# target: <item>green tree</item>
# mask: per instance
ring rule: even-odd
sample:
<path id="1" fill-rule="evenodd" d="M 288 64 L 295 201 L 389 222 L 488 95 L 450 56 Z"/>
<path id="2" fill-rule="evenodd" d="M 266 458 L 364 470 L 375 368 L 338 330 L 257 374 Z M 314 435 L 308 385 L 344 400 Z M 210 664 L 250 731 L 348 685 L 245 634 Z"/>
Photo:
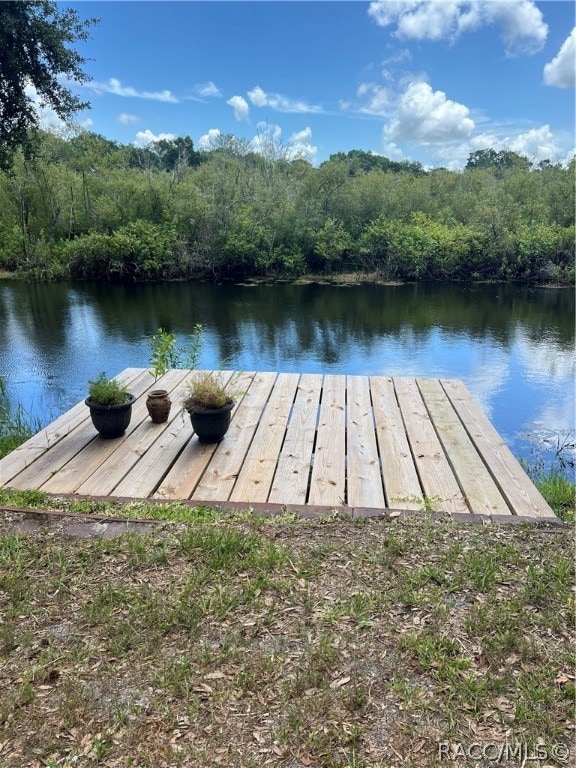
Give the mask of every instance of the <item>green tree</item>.
<path id="1" fill-rule="evenodd" d="M 89 106 L 88 102 L 83 102 L 58 80 L 62 77 L 81 83 L 90 79 L 82 70 L 85 59 L 69 45 L 88 38 L 88 28 L 97 23 L 96 19 L 80 20 L 77 12 L 71 8 L 60 10 L 57 3 L 47 0 L 28 0 L 20 2 L 0 2 L 0 131 L 0 167 L 9 167 L 13 150 L 20 145 L 30 152 L 33 148 L 28 131 L 38 127 L 38 115 L 29 89 L 33 87 L 44 105 L 51 107 L 61 119 L 66 120 L 76 112 Z"/>
<path id="2" fill-rule="evenodd" d="M 526 171 L 530 170 L 530 162 L 526 157 L 512 151 L 503 150 L 499 151 L 489 148 L 490 149 L 479 150 L 470 154 L 465 168 L 468 170 L 477 169 L 490 169 L 500 173 L 516 168 Z"/>

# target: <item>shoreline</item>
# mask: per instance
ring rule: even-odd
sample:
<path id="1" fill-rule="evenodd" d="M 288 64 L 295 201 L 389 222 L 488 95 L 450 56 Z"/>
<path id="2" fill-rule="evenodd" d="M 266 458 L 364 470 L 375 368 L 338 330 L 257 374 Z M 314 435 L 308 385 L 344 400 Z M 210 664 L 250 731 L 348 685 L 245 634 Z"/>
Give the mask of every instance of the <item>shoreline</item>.
<path id="1" fill-rule="evenodd" d="M 326 275 L 313 273 L 302 275 L 298 277 L 267 277 L 253 276 L 235 279 L 222 277 L 209 278 L 203 277 L 180 278 L 171 280 L 114 281 L 92 280 L 80 280 L 67 277 L 59 279 L 44 280 L 40 279 L 31 279 L 26 275 L 8 271 L 0 270 L 0 280 L 9 280 L 27 282 L 78 282 L 100 284 L 140 284 L 196 282 L 223 283 L 228 283 L 240 286 L 252 287 L 260 285 L 290 284 L 297 285 L 334 285 L 342 287 L 351 287 L 356 285 L 371 284 L 392 287 L 436 283 L 455 283 L 467 285 L 514 285 L 537 288 L 575 288 L 575 284 L 563 283 L 547 283 L 513 280 L 488 279 L 482 280 L 466 280 L 454 278 L 447 278 L 443 280 L 404 280 L 384 278 L 378 273 L 349 272 Z"/>

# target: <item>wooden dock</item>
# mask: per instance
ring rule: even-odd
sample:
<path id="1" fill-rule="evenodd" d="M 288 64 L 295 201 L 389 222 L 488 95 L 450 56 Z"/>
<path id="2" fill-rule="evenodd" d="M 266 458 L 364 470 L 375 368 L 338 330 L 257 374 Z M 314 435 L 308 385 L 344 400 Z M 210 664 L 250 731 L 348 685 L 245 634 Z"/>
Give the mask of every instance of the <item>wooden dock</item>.
<path id="1" fill-rule="evenodd" d="M 556 520 L 554 514 L 461 381 L 451 380 L 261 372 L 241 373 L 235 387 L 242 393 L 237 400 L 228 434 L 219 445 L 203 445 L 194 436 L 188 414 L 183 413 L 179 403 L 185 383 L 194 373 L 173 369 L 155 384 L 146 369 L 129 368 L 117 376 L 137 398 L 125 437 L 107 441 L 97 435 L 83 401 L 0 461 L 0 486 L 21 489 L 38 489 L 55 495 L 69 494 L 140 499 L 187 500 L 203 504 L 269 505 L 271 510 L 331 508 L 368 511 L 429 509 L 452 515 L 480 515 L 492 520 L 513 522 L 512 516 L 542 520 Z M 174 404 L 167 424 L 153 425 L 144 406 L 148 389 L 167 388 Z"/>

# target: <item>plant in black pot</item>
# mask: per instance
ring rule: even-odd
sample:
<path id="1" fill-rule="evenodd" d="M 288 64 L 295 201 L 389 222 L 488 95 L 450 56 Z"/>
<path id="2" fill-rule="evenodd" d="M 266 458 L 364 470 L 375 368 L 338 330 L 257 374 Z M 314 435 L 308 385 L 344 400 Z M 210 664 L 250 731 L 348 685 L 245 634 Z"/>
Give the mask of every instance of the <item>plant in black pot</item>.
<path id="1" fill-rule="evenodd" d="M 121 437 L 125 432 L 130 422 L 132 413 L 132 406 L 135 400 L 135 396 L 128 392 L 127 388 L 115 379 L 108 379 L 103 371 L 96 379 L 89 381 L 88 396 L 85 401 L 90 410 L 92 421 L 99 434 L 104 438 L 112 438 Z"/>
<path id="2" fill-rule="evenodd" d="M 235 398 L 238 393 L 233 390 L 236 375 L 227 382 L 223 382 L 221 374 L 211 371 L 199 371 L 187 386 L 182 402 L 184 409 L 189 413 L 194 430 L 200 442 L 207 443 L 216 443 L 221 441 L 229 428 L 231 417 L 231 412 L 235 404 Z"/>
<path id="3" fill-rule="evenodd" d="M 154 378 L 154 383 L 171 368 L 195 368 L 200 354 L 202 343 L 202 326 L 197 323 L 190 337 L 189 349 L 176 347 L 176 336 L 160 327 L 150 339 L 149 343 L 150 347 L 149 372 Z M 168 419 L 171 407 L 171 402 L 168 391 L 164 389 L 153 389 L 148 393 L 146 404 L 150 416 L 153 423 L 165 423 Z"/>

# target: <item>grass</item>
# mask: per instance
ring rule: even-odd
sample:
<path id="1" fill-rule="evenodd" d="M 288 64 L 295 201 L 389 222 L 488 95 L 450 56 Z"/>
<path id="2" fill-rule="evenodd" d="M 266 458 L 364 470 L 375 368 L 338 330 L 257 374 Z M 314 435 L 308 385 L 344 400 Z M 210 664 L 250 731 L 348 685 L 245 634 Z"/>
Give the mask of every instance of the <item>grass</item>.
<path id="1" fill-rule="evenodd" d="M 557 516 L 567 522 L 574 522 L 574 515 L 576 507 L 576 484 L 567 478 L 565 474 L 557 467 L 553 467 L 546 473 L 542 473 L 533 478 L 535 484 Z"/>
<path id="2" fill-rule="evenodd" d="M 462 526 L 428 517 L 379 522 L 263 520 L 246 513 L 223 519 L 206 508 L 193 520 L 160 524 L 153 535 L 125 534 L 116 538 L 69 539 L 64 529 L 70 520 L 56 518 L 29 536 L 14 535 L 9 528 L 18 515 L 6 512 L 0 520 L 0 686 L 4 692 L 0 705 L 0 764 L 17 768 L 82 765 L 112 768 L 172 766 L 260 766 L 334 768 L 344 766 L 439 766 L 439 744 L 514 743 L 571 745 L 574 704 L 573 544 L 571 528 Z"/>
<path id="3" fill-rule="evenodd" d="M 8 402 L 4 380 L 0 376 L 0 458 L 8 454 L 36 433 L 41 427 L 40 422 L 30 417 L 26 412 L 20 403 L 16 408 L 12 408 Z"/>

